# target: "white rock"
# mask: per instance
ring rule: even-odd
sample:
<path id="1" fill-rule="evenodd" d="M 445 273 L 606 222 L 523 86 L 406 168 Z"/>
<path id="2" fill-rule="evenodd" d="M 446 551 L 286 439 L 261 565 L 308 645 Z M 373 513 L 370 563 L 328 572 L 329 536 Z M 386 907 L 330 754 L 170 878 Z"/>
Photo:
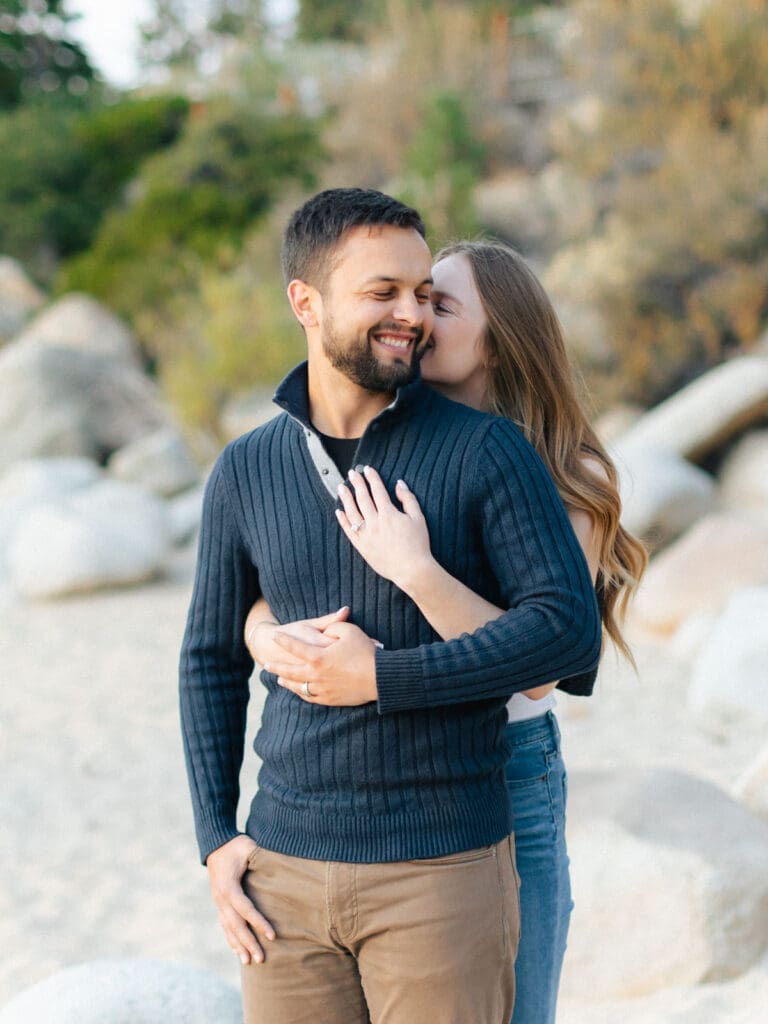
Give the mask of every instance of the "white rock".
<path id="1" fill-rule="evenodd" d="M 647 630 L 661 634 L 670 634 L 694 615 L 719 615 L 732 593 L 747 587 L 768 583 L 768 529 L 730 514 L 719 514 L 703 518 L 672 545 L 653 558 L 633 603 L 632 616 Z"/>
<path id="2" fill-rule="evenodd" d="M 645 414 L 622 440 L 627 443 L 660 447 L 687 458 L 697 459 L 720 446 L 752 423 L 758 421 L 768 413 L 768 358 L 760 355 L 750 355 L 735 358 L 710 370 Z"/>
<path id="3" fill-rule="evenodd" d="M 133 485 L 111 480 L 105 480 L 46 505 L 34 508 L 16 529 L 8 547 L 7 559 L 11 581 L 17 592 L 26 597 L 47 598 L 111 586 L 136 583 L 151 579 L 164 569 L 170 545 L 170 530 L 165 503 Z"/>
<path id="4" fill-rule="evenodd" d="M 17 261 L 7 256 L 0 256 L 0 339 L 13 337 L 23 326 L 28 317 L 44 303 L 44 296 L 31 281 Z"/>
<path id="5" fill-rule="evenodd" d="M 180 546 L 190 541 L 196 534 L 200 525 L 202 514 L 204 487 L 201 485 L 175 497 L 168 502 L 169 519 L 172 541 L 175 546 Z"/>
<path id="6" fill-rule="evenodd" d="M 670 642 L 670 653 L 680 661 L 690 662 L 698 655 L 702 645 L 709 636 L 717 618 L 715 614 L 700 613 L 686 617 L 675 632 Z"/>
<path id="7" fill-rule="evenodd" d="M 550 135 L 555 148 L 561 152 L 572 149 L 575 142 L 587 136 L 594 136 L 602 131 L 602 124 L 608 112 L 608 106 L 605 99 L 596 94 L 578 90 L 569 98 L 563 97 L 557 108 L 552 110 L 549 119 L 551 123 Z M 562 41 L 561 52 L 566 53 L 576 45 L 581 45 L 579 28 L 576 19 L 571 19 L 571 24 Z"/>
<path id="8" fill-rule="evenodd" d="M 604 444 L 609 445 L 616 443 L 642 416 L 644 411 L 642 407 L 627 403 L 614 406 L 598 417 L 593 426 L 599 438 Z"/>
<path id="9" fill-rule="evenodd" d="M 33 341 L 56 347 L 71 348 L 84 352 L 109 357 L 136 369 L 142 369 L 143 365 L 138 344 L 133 334 L 123 322 L 102 304 L 86 294 L 74 292 L 62 297 L 36 316 L 17 339 L 28 343 Z"/>
<path id="10" fill-rule="evenodd" d="M 715 507 L 717 496 L 715 482 L 710 475 L 671 452 L 649 446 L 631 445 L 622 441 L 611 449 L 619 473 L 622 504 L 622 522 L 628 530 L 657 544 L 662 544 L 670 541 Z"/>
<path id="11" fill-rule="evenodd" d="M 749 433 L 739 440 L 720 467 L 719 475 L 721 504 L 725 507 L 734 509 L 768 526 L 768 430 L 764 429 Z"/>
<path id="12" fill-rule="evenodd" d="M 547 214 L 542 194 L 534 177 L 524 172 L 506 171 L 478 184 L 474 194 L 474 200 L 478 215 L 484 224 L 497 233 L 525 243 L 527 248 L 545 241 L 547 229 Z"/>
<path id="13" fill-rule="evenodd" d="M 17 996 L 0 1011 L 0 1024 L 242 1024 L 242 1009 L 238 991 L 212 973 L 183 964 L 141 959 L 104 959 L 67 968 L 37 984 Z"/>
<path id="14" fill-rule="evenodd" d="M 0 478 L 0 573 L 5 574 L 5 561 L 6 551 L 17 528 L 34 508 L 91 485 L 101 478 L 103 472 L 93 461 L 80 457 L 62 457 L 58 458 L 23 460 L 14 464 Z"/>
<path id="15" fill-rule="evenodd" d="M 104 456 L 138 437 L 168 424 L 169 420 L 156 387 L 141 373 L 114 359 L 72 349 L 54 347 L 37 342 L 16 341 L 0 350 L 0 472 L 19 459 L 38 456 L 59 455 L 83 455 L 101 461 Z"/>
<path id="16" fill-rule="evenodd" d="M 687 28 L 697 28 L 704 14 L 712 7 L 715 0 L 675 0 L 675 4 L 680 18 Z"/>
<path id="17" fill-rule="evenodd" d="M 0 478 L 0 501 L 11 500 L 38 501 L 73 492 L 96 482 L 103 474 L 98 465 L 88 458 L 75 456 L 20 460 L 12 465 Z"/>
<path id="18" fill-rule="evenodd" d="M 751 765 L 743 772 L 734 785 L 734 797 L 745 805 L 751 812 L 768 821 L 768 748 L 767 746 Z"/>
<path id="19" fill-rule="evenodd" d="M 172 428 L 165 428 L 131 442 L 114 453 L 107 463 L 109 472 L 118 479 L 139 484 L 145 489 L 162 496 L 169 497 L 193 487 L 200 479 L 200 473 L 181 435 Z"/>
<path id="20" fill-rule="evenodd" d="M 219 426 L 226 440 L 233 440 L 267 422 L 282 410 L 273 403 L 273 390 L 265 389 L 258 389 L 248 393 L 234 396 L 225 403 L 219 418 Z"/>
<path id="21" fill-rule="evenodd" d="M 647 268 L 648 256 L 635 243 L 630 230 L 614 217 L 602 233 L 560 248 L 542 275 L 542 282 L 550 295 L 561 320 L 569 347 L 574 349 L 578 356 L 594 364 L 607 364 L 614 355 L 613 340 L 599 308 L 606 295 L 618 290 L 626 290 Z"/>
<path id="22" fill-rule="evenodd" d="M 565 242 L 576 240 L 590 234 L 597 220 L 597 204 L 595 198 L 594 183 L 587 180 L 559 161 L 550 161 L 538 177 L 538 187 L 549 215 L 552 233 Z"/>
<path id="23" fill-rule="evenodd" d="M 690 706 L 695 713 L 707 716 L 716 716 L 740 714 L 747 716 L 761 715 L 768 720 L 768 585 L 741 590 L 733 595 L 704 643 L 694 664 L 689 693 Z"/>
<path id="24" fill-rule="evenodd" d="M 765 1014 L 765 997 L 768 990 L 768 958 L 763 958 L 762 962 L 736 979 L 718 983 L 712 982 L 696 986 L 667 988 L 647 996 L 635 999 L 602 1001 L 586 1000 L 570 1001 L 561 999 L 558 1005 L 557 1024 L 756 1024 L 763 1021 Z"/>
<path id="25" fill-rule="evenodd" d="M 768 947 L 768 828 L 711 783 L 667 769 L 623 769 L 571 774 L 568 837 L 575 905 L 562 984 L 563 997 L 602 999 L 638 997 L 672 985 L 689 985 L 734 977 L 752 966 Z"/>

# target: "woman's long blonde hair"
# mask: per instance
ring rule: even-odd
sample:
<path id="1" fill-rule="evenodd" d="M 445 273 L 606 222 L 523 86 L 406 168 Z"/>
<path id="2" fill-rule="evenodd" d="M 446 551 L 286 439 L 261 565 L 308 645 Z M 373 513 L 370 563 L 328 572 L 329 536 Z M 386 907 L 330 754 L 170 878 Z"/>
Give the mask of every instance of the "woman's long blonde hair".
<path id="1" fill-rule="evenodd" d="M 631 595 L 645 570 L 648 556 L 643 544 L 621 526 L 617 470 L 581 408 L 559 321 L 542 284 L 521 256 L 507 245 L 494 241 L 452 243 L 437 254 L 436 261 L 458 253 L 468 259 L 488 323 L 485 340 L 489 411 L 515 422 L 546 464 L 566 507 L 586 511 L 595 525 L 599 542 L 599 566 L 604 596 L 602 619 L 604 629 L 619 649 L 634 664 L 620 628 Z M 589 459 L 597 460 L 605 469 L 605 478 L 589 469 Z"/>

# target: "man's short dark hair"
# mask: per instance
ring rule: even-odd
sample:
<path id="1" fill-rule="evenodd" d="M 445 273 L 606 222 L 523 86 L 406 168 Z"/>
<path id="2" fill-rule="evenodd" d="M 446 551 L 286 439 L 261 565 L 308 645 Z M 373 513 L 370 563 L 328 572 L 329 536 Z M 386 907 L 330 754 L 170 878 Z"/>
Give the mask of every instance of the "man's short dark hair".
<path id="1" fill-rule="evenodd" d="M 426 234 L 425 225 L 417 211 L 392 197 L 376 190 L 356 188 L 336 188 L 320 192 L 294 212 L 284 234 L 281 261 L 286 283 L 298 278 L 321 289 L 330 270 L 333 253 L 346 233 L 357 226 L 392 226 L 415 230 L 424 238 Z"/>

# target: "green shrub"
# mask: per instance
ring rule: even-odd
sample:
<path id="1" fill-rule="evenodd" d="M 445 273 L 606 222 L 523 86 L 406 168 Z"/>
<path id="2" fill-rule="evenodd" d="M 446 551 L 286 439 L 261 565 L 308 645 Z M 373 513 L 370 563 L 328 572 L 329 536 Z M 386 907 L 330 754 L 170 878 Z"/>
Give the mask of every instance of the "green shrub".
<path id="1" fill-rule="evenodd" d="M 300 0 L 298 13 L 297 26 L 299 37 L 309 42 L 325 39 L 329 39 L 360 42 L 371 26 L 380 23 L 382 5 L 374 0 Z"/>
<path id="2" fill-rule="evenodd" d="M 0 109 L 9 110 L 36 98 L 58 98 L 68 105 L 90 92 L 94 85 L 94 71 L 83 48 L 68 35 L 68 25 L 74 16 L 67 11 L 67 0 L 4 0 L 0 9 Z"/>
<path id="3" fill-rule="evenodd" d="M 479 225 L 474 211 L 473 192 L 482 170 L 485 154 L 484 148 L 473 134 L 462 98 L 454 92 L 440 92 L 429 98 L 421 125 L 408 148 L 405 158 L 406 173 L 402 192 L 405 198 L 419 209 L 428 225 L 431 243 L 439 246 L 449 240 L 471 236 L 478 231 Z"/>
<path id="4" fill-rule="evenodd" d="M 76 110 L 60 104 L 44 103 L 25 104 L 0 117 L 0 227 L 0 250 L 31 263 L 33 269 L 45 277 L 60 259 L 82 251 L 90 244 L 108 208 L 120 198 L 121 190 L 136 172 L 144 157 L 173 142 L 182 126 L 188 107 L 187 101 L 173 96 L 124 101 L 94 110 Z"/>
<path id="5" fill-rule="evenodd" d="M 143 336 L 149 339 L 162 388 L 184 422 L 215 434 L 222 405 L 229 396 L 260 386 L 273 386 L 305 353 L 305 341 L 288 304 L 279 268 L 279 233 L 276 226 L 251 235 L 237 259 L 223 257 L 215 264 L 198 262 L 190 273 L 186 288 L 169 297 L 164 309 L 146 310 L 136 319 Z"/>
<path id="6" fill-rule="evenodd" d="M 219 100 L 197 110 L 176 145 L 148 161 L 136 184 L 136 196 L 128 205 L 109 212 L 91 248 L 64 267 L 58 283 L 60 290 L 79 289 L 88 290 L 132 321 L 143 309 L 162 305 L 169 292 L 183 287 L 198 274 L 198 263 L 216 260 L 219 249 L 238 246 L 243 236 L 290 184 L 311 188 L 322 153 L 315 126 L 299 114 L 279 115 L 264 113 L 228 100 Z"/>

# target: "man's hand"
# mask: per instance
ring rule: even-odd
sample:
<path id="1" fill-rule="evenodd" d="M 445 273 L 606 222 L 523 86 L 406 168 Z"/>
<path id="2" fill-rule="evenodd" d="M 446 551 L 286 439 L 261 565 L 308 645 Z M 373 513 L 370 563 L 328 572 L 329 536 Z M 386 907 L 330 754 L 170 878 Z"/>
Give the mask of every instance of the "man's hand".
<path id="1" fill-rule="evenodd" d="M 257 846 L 247 835 L 239 835 L 209 854 L 206 862 L 212 894 L 218 910 L 220 921 L 228 943 L 244 965 L 264 962 L 264 951 L 255 936 L 272 941 L 276 937 L 273 927 L 259 912 L 243 890 L 241 881 L 246 871 L 250 854 Z"/>
<path id="2" fill-rule="evenodd" d="M 298 659 L 294 659 L 281 647 L 275 643 L 275 634 L 279 631 L 310 644 L 325 647 L 336 641 L 325 633 L 330 625 L 345 620 L 349 614 L 349 608 L 345 606 L 337 611 L 324 616 L 302 620 L 298 620 L 281 625 L 269 620 L 251 621 L 251 614 L 245 626 L 246 644 L 251 655 L 257 663 L 263 666 L 276 660 L 298 663 Z"/>
<path id="3" fill-rule="evenodd" d="M 264 666 L 268 671 L 278 675 L 278 683 L 308 702 L 331 706 L 355 706 L 377 700 L 375 665 L 375 642 L 356 626 L 345 622 L 338 622 L 326 628 L 325 635 L 336 640 L 330 646 L 322 648 L 304 642 L 277 630 L 274 639 L 277 644 L 292 656 L 291 660 L 272 661 Z"/>

